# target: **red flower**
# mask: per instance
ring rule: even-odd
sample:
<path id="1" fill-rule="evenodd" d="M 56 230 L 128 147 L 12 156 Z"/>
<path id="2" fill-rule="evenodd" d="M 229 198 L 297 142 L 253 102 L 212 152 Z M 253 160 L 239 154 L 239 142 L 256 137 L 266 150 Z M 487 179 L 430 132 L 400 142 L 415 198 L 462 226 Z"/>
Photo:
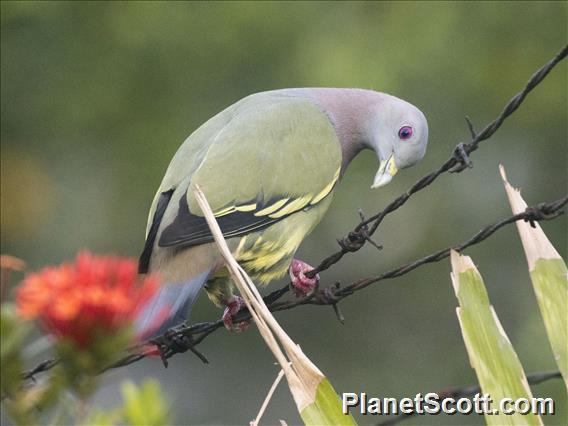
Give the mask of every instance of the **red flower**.
<path id="1" fill-rule="evenodd" d="M 57 267 L 47 267 L 38 272 L 27 276 L 17 292 L 17 305 L 19 314 L 26 319 L 38 318 L 44 327 L 54 335 L 69 338 L 82 348 L 88 347 L 97 336 L 113 334 L 132 323 L 136 314 L 158 289 L 158 281 L 154 276 L 138 277 L 136 263 L 131 259 L 107 256 L 95 256 L 86 251 L 78 254 L 74 264 L 64 263 Z"/>

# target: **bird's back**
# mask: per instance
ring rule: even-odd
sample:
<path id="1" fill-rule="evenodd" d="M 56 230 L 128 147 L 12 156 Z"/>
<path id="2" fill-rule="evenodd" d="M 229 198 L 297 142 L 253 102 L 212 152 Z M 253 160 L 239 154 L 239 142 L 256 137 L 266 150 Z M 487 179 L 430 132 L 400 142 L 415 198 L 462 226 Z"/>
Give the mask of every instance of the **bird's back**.
<path id="1" fill-rule="evenodd" d="M 173 191 L 161 218 L 152 247 L 153 257 L 162 259 L 156 264 L 165 265 L 164 258 L 178 252 L 183 245 L 187 249 L 196 233 L 195 228 L 180 219 L 189 211 L 200 220 L 202 215 L 193 195 L 193 188 L 199 184 L 221 223 L 230 223 L 231 229 L 224 229 L 226 236 L 235 238 L 255 233 L 276 223 L 282 221 L 295 214 L 313 209 L 329 195 L 338 179 L 341 160 L 339 141 L 329 118 L 309 99 L 299 92 L 275 91 L 251 95 L 234 104 L 210 119 L 189 136 L 176 153 L 169 165 L 150 212 L 147 231 L 156 221 L 155 213 L 162 193 Z M 213 240 L 204 222 L 198 232 L 204 232 L 204 237 L 195 241 L 203 244 Z M 294 237 L 295 245 L 287 247 L 286 251 L 295 251 L 305 234 Z M 311 222 L 310 218 L 319 220 L 322 215 L 303 215 Z M 310 222 L 306 227 L 306 234 L 316 225 Z"/>

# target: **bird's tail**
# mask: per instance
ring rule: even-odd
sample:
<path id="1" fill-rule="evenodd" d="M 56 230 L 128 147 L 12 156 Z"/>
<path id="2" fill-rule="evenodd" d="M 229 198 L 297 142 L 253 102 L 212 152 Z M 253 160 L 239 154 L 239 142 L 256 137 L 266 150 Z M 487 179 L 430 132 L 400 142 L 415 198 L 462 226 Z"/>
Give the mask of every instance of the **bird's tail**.
<path id="1" fill-rule="evenodd" d="M 160 288 L 153 297 L 139 313 L 135 322 L 135 330 L 138 338 L 142 341 L 157 337 L 173 327 L 180 325 L 188 319 L 193 305 L 203 286 L 211 273 L 211 269 L 198 275 L 183 283 L 173 284 L 162 284 Z"/>

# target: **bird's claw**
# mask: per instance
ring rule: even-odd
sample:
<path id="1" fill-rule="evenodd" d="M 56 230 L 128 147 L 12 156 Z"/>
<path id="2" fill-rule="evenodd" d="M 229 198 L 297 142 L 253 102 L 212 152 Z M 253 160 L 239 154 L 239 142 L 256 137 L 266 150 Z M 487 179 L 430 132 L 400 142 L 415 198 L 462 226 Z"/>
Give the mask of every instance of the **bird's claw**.
<path id="1" fill-rule="evenodd" d="M 233 316 L 239 312 L 242 308 L 246 308 L 246 304 L 243 298 L 239 296 L 233 296 L 225 303 L 226 307 L 223 313 L 222 318 L 224 324 L 226 329 L 230 331 L 242 332 L 246 330 L 250 325 L 250 320 L 242 321 L 235 324 L 233 321 Z"/>
<path id="2" fill-rule="evenodd" d="M 319 273 L 312 277 L 306 276 L 306 273 L 313 270 L 314 268 L 308 264 L 298 259 L 293 259 L 290 266 L 289 271 L 293 291 L 297 297 L 304 297 L 312 293 L 316 288 L 320 280 Z"/>

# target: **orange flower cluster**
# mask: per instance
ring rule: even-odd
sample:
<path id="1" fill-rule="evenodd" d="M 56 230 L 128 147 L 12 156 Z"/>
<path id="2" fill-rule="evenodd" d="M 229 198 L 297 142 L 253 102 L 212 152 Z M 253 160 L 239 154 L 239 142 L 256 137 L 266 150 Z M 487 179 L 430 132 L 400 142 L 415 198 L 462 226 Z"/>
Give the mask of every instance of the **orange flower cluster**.
<path id="1" fill-rule="evenodd" d="M 65 263 L 56 267 L 48 267 L 36 273 L 27 276 L 17 292 L 17 305 L 19 314 L 26 319 L 38 318 L 44 327 L 54 335 L 69 338 L 82 348 L 88 347 L 97 336 L 113 334 L 122 328 L 130 325 L 138 312 L 157 290 L 158 281 L 152 276 L 138 277 L 136 263 L 131 259 L 107 256 L 95 256 L 86 251 L 78 254 L 74 263 Z"/>

